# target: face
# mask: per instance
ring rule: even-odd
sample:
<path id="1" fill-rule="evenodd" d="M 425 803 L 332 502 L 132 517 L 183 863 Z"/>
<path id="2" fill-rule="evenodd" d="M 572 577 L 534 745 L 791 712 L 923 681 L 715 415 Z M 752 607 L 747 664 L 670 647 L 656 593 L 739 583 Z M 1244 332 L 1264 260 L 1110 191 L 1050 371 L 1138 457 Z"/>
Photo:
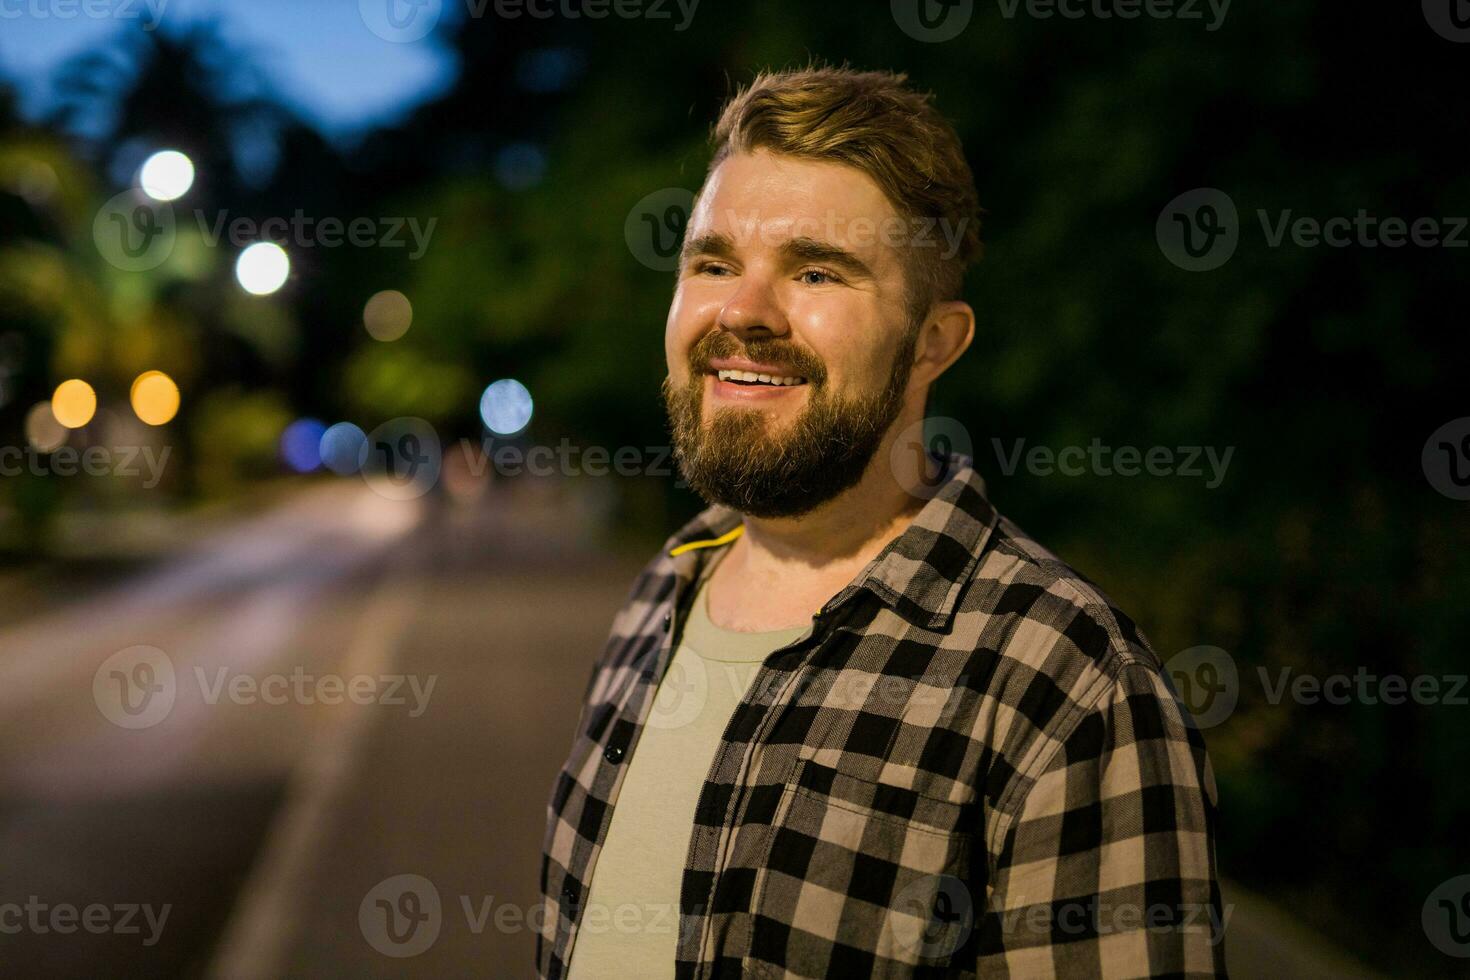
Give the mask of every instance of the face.
<path id="1" fill-rule="evenodd" d="M 903 405 L 914 353 L 914 332 L 906 305 L 904 270 L 897 244 L 882 231 L 899 226 L 899 217 L 876 184 L 861 172 L 840 164 L 803 160 L 761 151 L 732 154 L 711 174 L 690 217 L 665 339 L 668 368 L 664 395 L 679 464 L 690 485 L 704 497 L 758 518 L 802 515 L 857 483 Z"/>

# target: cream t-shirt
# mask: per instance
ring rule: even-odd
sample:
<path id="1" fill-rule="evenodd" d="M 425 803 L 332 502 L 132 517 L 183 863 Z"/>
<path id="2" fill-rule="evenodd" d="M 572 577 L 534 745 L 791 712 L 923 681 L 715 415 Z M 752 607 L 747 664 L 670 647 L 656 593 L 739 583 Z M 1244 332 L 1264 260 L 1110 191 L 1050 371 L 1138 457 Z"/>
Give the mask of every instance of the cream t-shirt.
<path id="1" fill-rule="evenodd" d="M 645 727 L 635 747 L 590 884 L 586 907 L 573 944 L 568 980 L 656 980 L 675 976 L 680 892 L 697 801 L 727 723 L 756 676 L 766 656 L 806 634 L 810 625 L 748 634 L 716 627 L 707 617 L 707 588 L 700 586 L 667 673 L 661 681 Z"/>

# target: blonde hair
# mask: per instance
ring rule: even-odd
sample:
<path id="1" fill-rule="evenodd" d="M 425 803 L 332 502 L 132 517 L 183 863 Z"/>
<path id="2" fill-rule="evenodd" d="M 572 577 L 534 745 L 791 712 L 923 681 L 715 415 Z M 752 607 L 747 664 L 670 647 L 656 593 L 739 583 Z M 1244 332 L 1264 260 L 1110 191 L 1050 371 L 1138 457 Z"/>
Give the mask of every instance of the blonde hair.
<path id="1" fill-rule="evenodd" d="M 804 69 L 761 73 L 727 102 L 713 130 L 711 172 L 732 152 L 764 149 L 801 158 L 842 163 L 858 169 L 876 182 L 899 214 L 907 220 L 938 222 L 944 236 L 930 229 L 931 245 L 904 248 L 908 306 L 912 317 L 922 316 L 933 302 L 960 298 L 965 269 L 983 251 L 979 233 L 981 211 L 971 172 L 955 129 L 931 104 L 932 95 L 911 89 L 905 74 L 813 65 Z M 951 255 L 944 255 L 945 235 L 954 239 Z"/>

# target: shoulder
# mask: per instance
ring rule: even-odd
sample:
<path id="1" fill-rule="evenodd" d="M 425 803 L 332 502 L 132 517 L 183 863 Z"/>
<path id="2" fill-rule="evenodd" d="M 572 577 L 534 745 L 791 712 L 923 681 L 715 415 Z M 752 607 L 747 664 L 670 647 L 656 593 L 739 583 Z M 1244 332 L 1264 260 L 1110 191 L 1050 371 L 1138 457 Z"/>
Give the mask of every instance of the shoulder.
<path id="1" fill-rule="evenodd" d="M 1022 665 L 1061 676 L 1077 672 L 1112 676 L 1127 665 L 1160 668 L 1160 662 L 1140 627 L 1095 583 L 1044 547 L 1009 519 L 1001 515 L 976 564 L 958 609 L 956 627 L 975 632 L 980 641 L 990 636 L 999 641 L 998 653 Z"/>
<path id="2" fill-rule="evenodd" d="M 1086 731 L 1127 703 L 1142 707 L 1169 727 L 1172 737 L 1186 738 L 1186 719 L 1168 684 L 1162 664 L 1140 627 L 1096 584 L 1033 539 L 1007 518 L 1001 516 L 978 558 L 955 613 L 954 638 L 973 650 L 986 675 L 982 688 L 989 706 L 978 714 L 975 736 L 996 749 L 1010 776 L 1005 787 L 993 786 L 993 804 L 1003 810 L 1013 806 L 1038 774 L 1054 763 L 1059 750 L 1080 731 Z"/>

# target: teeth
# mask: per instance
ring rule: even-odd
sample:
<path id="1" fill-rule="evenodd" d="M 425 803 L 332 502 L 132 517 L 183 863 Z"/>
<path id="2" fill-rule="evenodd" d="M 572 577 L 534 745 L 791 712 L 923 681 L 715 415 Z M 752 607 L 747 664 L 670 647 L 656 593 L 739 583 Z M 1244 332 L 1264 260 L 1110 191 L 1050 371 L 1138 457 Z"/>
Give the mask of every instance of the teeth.
<path id="1" fill-rule="evenodd" d="M 804 383 L 805 379 L 798 376 L 773 376 L 768 374 L 728 369 L 722 369 L 717 372 L 718 379 L 725 381 L 738 381 L 764 383 L 778 386 L 789 385 L 796 385 Z"/>

